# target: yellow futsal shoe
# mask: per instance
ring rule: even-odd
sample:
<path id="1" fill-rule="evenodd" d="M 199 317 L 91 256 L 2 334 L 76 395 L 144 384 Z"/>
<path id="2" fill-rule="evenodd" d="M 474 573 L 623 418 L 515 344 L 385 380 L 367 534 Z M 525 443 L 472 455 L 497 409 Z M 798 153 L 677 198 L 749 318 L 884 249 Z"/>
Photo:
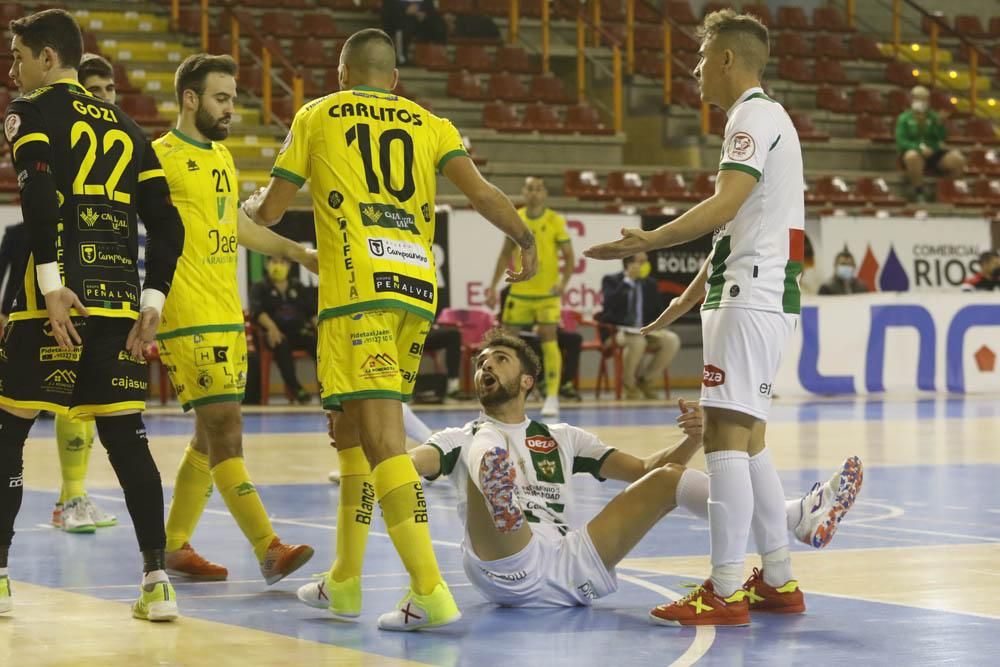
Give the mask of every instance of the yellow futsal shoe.
<path id="1" fill-rule="evenodd" d="M 394 611 L 381 615 L 378 620 L 378 627 L 383 630 L 400 631 L 411 631 L 439 627 L 458 621 L 461 617 L 461 613 L 445 582 L 441 581 L 429 595 L 419 595 L 410 590 Z"/>
<path id="2" fill-rule="evenodd" d="M 0 576 L 0 613 L 4 613 L 9 612 L 12 608 L 12 594 L 10 580 L 7 575 Z"/>
<path id="3" fill-rule="evenodd" d="M 157 583 L 140 586 L 140 598 L 133 604 L 132 614 L 135 618 L 157 622 L 175 620 L 179 615 L 175 592 L 170 582 L 157 582 Z"/>
<path id="4" fill-rule="evenodd" d="M 315 580 L 299 588 L 297 592 L 298 599 L 310 607 L 321 609 L 327 609 L 336 619 L 349 621 L 360 617 L 362 605 L 361 576 L 353 577 L 341 582 L 333 580 L 330 571 L 317 576 Z"/>

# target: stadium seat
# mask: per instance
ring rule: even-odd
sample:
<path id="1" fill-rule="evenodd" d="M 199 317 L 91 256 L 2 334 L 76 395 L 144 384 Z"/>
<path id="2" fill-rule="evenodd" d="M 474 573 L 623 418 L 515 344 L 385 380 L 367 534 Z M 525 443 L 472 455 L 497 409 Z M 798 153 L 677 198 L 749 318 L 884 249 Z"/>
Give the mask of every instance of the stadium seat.
<path id="1" fill-rule="evenodd" d="M 800 140 L 805 141 L 830 141 L 830 135 L 816 129 L 810 116 L 804 112 L 788 111 L 789 115 L 798 133 Z"/>
<path id="2" fill-rule="evenodd" d="M 873 37 L 863 34 L 852 34 L 849 41 L 850 51 L 854 57 L 861 60 L 874 61 L 888 61 L 892 60 L 892 56 L 883 53 L 878 47 L 878 43 Z"/>
<path id="3" fill-rule="evenodd" d="M 663 38 L 663 29 L 659 26 L 648 26 L 638 25 L 634 31 L 634 44 L 636 49 L 653 51 L 662 50 Z"/>
<path id="4" fill-rule="evenodd" d="M 292 59 L 295 64 L 311 67 L 328 65 L 331 61 L 325 50 L 325 40 L 310 37 L 306 39 L 297 39 L 292 42 Z"/>
<path id="5" fill-rule="evenodd" d="M 472 375 L 473 359 L 480 349 L 484 334 L 494 325 L 494 316 L 491 312 L 483 310 L 443 308 L 436 319 L 437 323 L 457 327 L 461 333 L 462 339 L 462 349 L 463 391 L 472 391 Z"/>
<path id="6" fill-rule="evenodd" d="M 119 97 L 118 104 L 126 114 L 142 127 L 168 124 L 169 121 L 160 117 L 155 99 L 148 95 L 138 94 Z"/>
<path id="7" fill-rule="evenodd" d="M 696 174 L 691 184 L 690 193 L 691 197 L 695 200 L 704 200 L 714 195 L 717 176 L 717 172 L 701 172 Z"/>
<path id="8" fill-rule="evenodd" d="M 843 85 L 852 85 L 857 83 L 847 78 L 840 63 L 836 60 L 822 59 L 818 59 L 815 65 L 815 81 Z"/>
<path id="9" fill-rule="evenodd" d="M 569 170 L 564 173 L 563 188 L 563 195 L 581 198 L 599 198 L 604 196 L 604 190 L 595 173 L 589 170 Z"/>
<path id="10" fill-rule="evenodd" d="M 475 72 L 492 72 L 496 70 L 496 66 L 493 60 L 487 52 L 485 48 L 479 45 L 460 45 L 456 47 L 453 61 L 463 68 Z"/>
<path id="11" fill-rule="evenodd" d="M 975 196 L 984 200 L 987 206 L 996 206 L 1000 205 L 1000 179 L 994 178 L 992 179 L 982 179 L 975 182 L 974 187 L 974 192 Z"/>
<path id="12" fill-rule="evenodd" d="M 537 75 L 532 78 L 529 94 L 529 99 L 533 99 L 552 104 L 568 105 L 573 103 L 575 99 L 566 89 L 565 85 L 561 79 L 551 74 L 545 75 Z"/>
<path id="13" fill-rule="evenodd" d="M 849 32 L 853 30 L 848 24 L 843 14 L 836 7 L 817 7 L 813 9 L 813 18 L 812 25 L 817 30 L 840 33 Z"/>
<path id="14" fill-rule="evenodd" d="M 261 21 L 260 26 L 269 36 L 281 38 L 294 38 L 301 37 L 302 33 L 295 18 L 296 14 L 292 12 L 282 11 L 269 11 L 263 13 L 260 18 Z"/>
<path id="15" fill-rule="evenodd" d="M 710 134 L 721 136 L 723 135 L 727 121 L 727 116 L 723 110 L 715 106 L 711 106 L 709 112 L 709 128 Z"/>
<path id="16" fill-rule="evenodd" d="M 990 37 L 995 38 L 1000 38 L 1000 16 L 995 16 L 990 19 L 989 24 L 988 32 Z"/>
<path id="17" fill-rule="evenodd" d="M 614 129 L 606 126 L 601 121 L 598 112 L 591 107 L 585 104 L 571 105 L 567 108 L 565 126 L 568 131 L 578 132 L 584 134 L 614 134 Z"/>
<path id="18" fill-rule="evenodd" d="M 635 5 L 635 19 L 638 23 L 651 24 L 661 24 L 662 18 L 659 10 L 653 6 L 644 2 L 637 2 Z"/>
<path id="19" fill-rule="evenodd" d="M 489 93 L 484 91 L 480 81 L 477 76 L 465 71 L 450 73 L 447 82 L 446 91 L 449 96 L 464 100 L 486 100 L 493 99 Z"/>
<path id="20" fill-rule="evenodd" d="M 939 34 L 942 35 L 947 35 L 950 31 L 950 25 L 947 17 L 940 12 L 936 12 L 934 16 L 923 16 L 921 19 L 921 29 L 923 33 L 930 34 L 932 24 L 936 19 L 940 26 L 941 26 Z"/>
<path id="21" fill-rule="evenodd" d="M 289 95 L 284 97 L 276 97 L 272 98 L 272 113 L 285 124 L 289 126 L 297 110 L 294 104 L 294 99 Z"/>
<path id="22" fill-rule="evenodd" d="M 973 148 L 966 153 L 967 164 L 966 171 L 972 174 L 976 174 L 986 176 L 1000 176 L 1000 151 L 995 149 Z"/>
<path id="23" fill-rule="evenodd" d="M 784 79 L 799 83 L 813 83 L 818 80 L 811 69 L 805 61 L 799 58 L 789 58 L 780 59 L 778 67 L 778 77 Z"/>
<path id="24" fill-rule="evenodd" d="M 877 205 L 885 205 L 896 206 L 905 203 L 903 199 L 894 195 L 883 177 L 862 177 L 855 184 L 855 191 L 856 199 L 859 201 Z"/>
<path id="25" fill-rule="evenodd" d="M 452 61 L 445 46 L 440 44 L 424 43 L 419 43 L 415 45 L 414 54 L 414 64 L 433 71 L 447 71 L 456 69 L 457 65 Z"/>
<path id="26" fill-rule="evenodd" d="M 780 30 L 803 31 L 811 31 L 813 28 L 810 24 L 803 8 L 796 6 L 785 5 L 778 8 L 775 27 Z"/>
<path id="27" fill-rule="evenodd" d="M 523 49 L 519 47 L 507 47 L 498 48 L 496 52 L 496 65 L 499 70 L 514 73 L 522 73 L 524 74 L 535 73 L 539 70 L 538 64 L 532 61 L 527 52 Z"/>
<path id="28" fill-rule="evenodd" d="M 901 62 L 889 62 L 886 67 L 885 76 L 885 82 L 909 88 L 917 85 L 919 81 L 915 72 L 918 70 L 912 64 Z"/>
<path id="29" fill-rule="evenodd" d="M 254 64 L 241 64 L 237 81 L 238 85 L 238 90 L 244 91 L 259 96 L 262 88 L 262 75 L 260 67 Z"/>
<path id="30" fill-rule="evenodd" d="M 624 3 L 620 0 L 600 0 L 601 4 L 601 12 L 602 22 L 619 22 L 624 21 L 625 17 Z"/>
<path id="31" fill-rule="evenodd" d="M 697 85 L 693 80 L 686 78 L 681 79 L 673 79 L 671 89 L 671 103 L 675 104 L 688 108 L 700 108 L 701 104 L 701 96 Z"/>
<path id="32" fill-rule="evenodd" d="M 555 109 L 547 104 L 541 102 L 537 102 L 525 107 L 523 125 L 525 130 L 531 130 L 541 132 L 559 132 L 564 131 L 564 126 L 558 114 Z"/>
<path id="33" fill-rule="evenodd" d="M 847 185 L 843 178 L 836 176 L 825 176 L 819 178 L 807 194 L 806 199 L 808 203 L 819 204 L 848 205 L 858 201 L 854 194 Z"/>
<path id="34" fill-rule="evenodd" d="M 932 88 L 930 92 L 930 108 L 936 111 L 951 114 L 952 116 L 965 115 L 969 113 L 959 111 L 956 105 L 957 99 L 954 95 L 944 90 L 937 88 Z"/>
<path id="35" fill-rule="evenodd" d="M 911 103 L 909 91 L 901 88 L 895 88 L 890 90 L 887 96 L 887 110 L 890 115 L 897 116 L 905 110 L 910 108 Z"/>
<path id="36" fill-rule="evenodd" d="M 811 58 L 813 53 L 813 49 L 801 34 L 792 32 L 785 32 L 777 35 L 774 39 L 775 48 L 773 55 L 783 58 Z"/>
<path id="37" fill-rule="evenodd" d="M 662 55 L 654 51 L 648 50 L 637 52 L 635 60 L 635 73 L 652 78 L 662 80 L 664 68 Z"/>
<path id="38" fill-rule="evenodd" d="M 671 45 L 674 51 L 689 53 L 696 53 L 700 47 L 699 41 L 689 34 L 678 29 L 672 27 L 671 36 Z"/>
<path id="39" fill-rule="evenodd" d="M 526 102 L 533 99 L 531 94 L 521 81 L 521 79 L 516 75 L 505 72 L 500 72 L 491 75 L 488 84 L 487 88 L 492 99 L 517 102 Z"/>
<path id="40" fill-rule="evenodd" d="M 499 131 L 523 131 L 523 125 L 515 109 L 511 105 L 500 102 L 493 102 L 485 105 L 483 112 L 483 124 L 485 127 Z"/>
<path id="41" fill-rule="evenodd" d="M 757 3 L 747 3 L 742 6 L 741 13 L 750 14 L 756 17 L 766 26 L 772 26 L 774 23 L 769 7 L 765 4 Z"/>
<path id="42" fill-rule="evenodd" d="M 936 199 L 938 203 L 942 203 L 953 204 L 957 206 L 982 206 L 987 203 L 985 198 L 977 195 L 966 179 L 960 179 L 940 178 L 937 183 L 937 195 Z"/>
<path id="43" fill-rule="evenodd" d="M 975 143 L 986 144 L 995 144 L 1000 143 L 993 124 L 989 119 L 975 117 L 967 119 L 964 135 L 970 139 Z"/>
<path id="44" fill-rule="evenodd" d="M 954 29 L 966 38 L 970 37 L 976 39 L 990 37 L 990 33 L 984 28 L 979 16 L 973 15 L 956 15 L 954 21 Z"/>
<path id="45" fill-rule="evenodd" d="M 322 11 L 313 11 L 303 16 L 302 21 L 303 32 L 310 36 L 327 39 L 336 37 L 342 34 L 331 15 Z"/>
<path id="46" fill-rule="evenodd" d="M 852 92 L 852 98 L 851 105 L 853 110 L 860 113 L 879 114 L 884 114 L 888 112 L 886 102 L 879 91 L 875 89 L 857 87 Z"/>
<path id="47" fill-rule="evenodd" d="M 836 34 L 826 34 L 820 33 L 815 36 L 813 48 L 813 53 L 820 58 L 827 58 L 839 60 L 844 59 L 851 59 L 856 57 L 848 51 L 844 44 L 842 35 Z"/>
<path id="48" fill-rule="evenodd" d="M 652 201 L 658 198 L 657 194 L 646 188 L 640 175 L 635 172 L 611 171 L 607 178 L 606 190 L 609 195 L 630 201 Z"/>
<path id="49" fill-rule="evenodd" d="M 878 142 L 895 142 L 895 137 L 893 132 L 890 128 L 887 119 L 882 116 L 872 116 L 864 114 L 857 115 L 855 130 L 855 137 Z"/>
<path id="50" fill-rule="evenodd" d="M 838 113 L 848 113 L 853 109 L 850 100 L 843 90 L 829 85 L 822 85 L 817 89 L 816 102 L 817 108 Z"/>
<path id="51" fill-rule="evenodd" d="M 112 64 L 117 91 L 120 94 L 137 94 L 143 92 L 130 82 L 125 67 L 122 63 L 116 62 Z"/>
<path id="52" fill-rule="evenodd" d="M 682 174 L 671 172 L 659 172 L 652 175 L 649 182 L 649 190 L 660 198 L 667 200 L 680 201 L 686 201 L 690 199 L 685 180 Z"/>
<path id="53" fill-rule="evenodd" d="M 675 23 L 688 26 L 693 26 L 700 23 L 699 19 L 692 10 L 689 0 L 670 0 L 664 3 L 664 14 L 668 17 Z"/>

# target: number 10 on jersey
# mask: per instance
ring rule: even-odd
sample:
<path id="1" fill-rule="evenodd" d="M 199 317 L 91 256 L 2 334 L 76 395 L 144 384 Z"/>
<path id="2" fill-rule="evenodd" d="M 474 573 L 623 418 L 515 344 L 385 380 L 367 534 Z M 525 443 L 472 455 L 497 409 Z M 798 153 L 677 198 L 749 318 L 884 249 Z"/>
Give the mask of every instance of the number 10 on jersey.
<path id="1" fill-rule="evenodd" d="M 370 125 L 363 123 L 350 127 L 345 136 L 348 147 L 357 142 L 363 162 L 366 183 L 370 194 L 380 194 L 382 187 L 402 203 L 410 199 L 416 193 L 413 172 L 414 150 L 412 137 L 403 129 L 395 128 L 384 131 L 378 138 L 378 155 L 381 183 L 374 167 L 372 138 Z M 392 161 L 393 142 L 401 143 L 402 157 L 401 161 Z M 393 185 L 393 170 L 402 169 L 402 184 L 398 188 Z"/>

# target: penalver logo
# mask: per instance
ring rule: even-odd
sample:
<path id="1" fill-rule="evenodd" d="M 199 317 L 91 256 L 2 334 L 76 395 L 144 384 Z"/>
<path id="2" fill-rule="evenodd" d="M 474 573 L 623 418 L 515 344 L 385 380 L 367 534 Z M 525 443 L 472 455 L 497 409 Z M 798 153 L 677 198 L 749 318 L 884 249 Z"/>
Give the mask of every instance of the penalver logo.
<path id="1" fill-rule="evenodd" d="M 542 454 L 546 454 L 556 449 L 558 445 L 553 438 L 546 436 L 530 436 L 525 439 L 525 444 L 528 449 L 534 452 Z"/>
<path id="2" fill-rule="evenodd" d="M 705 364 L 703 371 L 703 380 L 702 384 L 706 387 L 715 387 L 723 385 L 725 382 L 726 375 L 725 371 L 711 364 Z"/>

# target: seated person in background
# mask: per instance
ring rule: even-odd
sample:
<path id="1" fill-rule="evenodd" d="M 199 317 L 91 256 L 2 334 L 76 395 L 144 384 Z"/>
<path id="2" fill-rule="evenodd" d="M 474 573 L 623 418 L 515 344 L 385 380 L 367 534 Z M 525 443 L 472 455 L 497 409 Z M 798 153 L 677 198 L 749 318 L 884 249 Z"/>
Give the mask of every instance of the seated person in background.
<path id="1" fill-rule="evenodd" d="M 856 261 L 846 246 L 835 258 L 834 273 L 830 280 L 821 285 L 818 294 L 823 295 L 844 295 L 869 292 L 868 286 L 856 277 Z"/>
<path id="2" fill-rule="evenodd" d="M 930 92 L 923 86 L 915 86 L 911 92 L 911 108 L 901 113 L 897 119 L 895 129 L 895 136 L 900 165 L 906 172 L 907 178 L 912 188 L 915 201 L 922 203 L 926 201 L 923 185 L 924 174 L 929 174 L 959 178 L 964 171 L 965 159 L 959 151 L 945 147 L 946 128 L 937 113 L 929 108 Z"/>
<path id="3" fill-rule="evenodd" d="M 446 396 L 456 399 L 461 393 L 459 374 L 460 374 L 462 339 L 460 330 L 452 326 L 434 323 L 426 336 L 423 349 L 425 353 L 444 350 L 447 377 Z"/>
<path id="4" fill-rule="evenodd" d="M 640 328 L 656 320 L 666 305 L 654 279 L 642 276 L 643 267 L 649 262 L 646 253 L 640 253 L 623 259 L 624 271 L 606 275 L 602 280 L 603 311 L 600 318 L 602 322 L 617 326 L 616 343 L 622 347 L 623 381 L 626 399 L 648 398 L 653 400 L 659 396 L 657 385 L 664 372 L 679 351 L 682 342 L 677 334 L 666 329 L 659 329 L 644 336 L 638 332 Z M 646 351 L 653 353 L 653 359 L 640 372 L 640 364 Z"/>
<path id="5" fill-rule="evenodd" d="M 963 282 L 961 286 L 962 291 L 985 291 L 1000 290 L 1000 254 L 995 250 L 991 250 L 983 253 L 979 256 L 979 263 L 980 267 L 978 272 Z"/>
<path id="6" fill-rule="evenodd" d="M 392 37 L 396 47 L 398 64 L 406 66 L 411 56 L 411 43 L 416 42 L 426 42 L 444 44 L 447 39 L 447 27 L 444 20 L 437 11 L 433 0 L 383 0 L 381 8 L 382 29 Z"/>
<path id="7" fill-rule="evenodd" d="M 287 390 L 301 403 L 309 403 L 310 396 L 298 381 L 294 368 L 293 350 L 305 350 L 315 361 L 317 348 L 316 327 L 316 307 L 314 295 L 295 278 L 289 275 L 290 263 L 281 257 L 268 257 L 266 264 L 266 277 L 252 286 L 251 309 L 253 321 L 261 326 L 264 334 L 262 343 L 271 349 Z M 268 387 L 262 387 L 261 391 L 268 391 Z"/>

